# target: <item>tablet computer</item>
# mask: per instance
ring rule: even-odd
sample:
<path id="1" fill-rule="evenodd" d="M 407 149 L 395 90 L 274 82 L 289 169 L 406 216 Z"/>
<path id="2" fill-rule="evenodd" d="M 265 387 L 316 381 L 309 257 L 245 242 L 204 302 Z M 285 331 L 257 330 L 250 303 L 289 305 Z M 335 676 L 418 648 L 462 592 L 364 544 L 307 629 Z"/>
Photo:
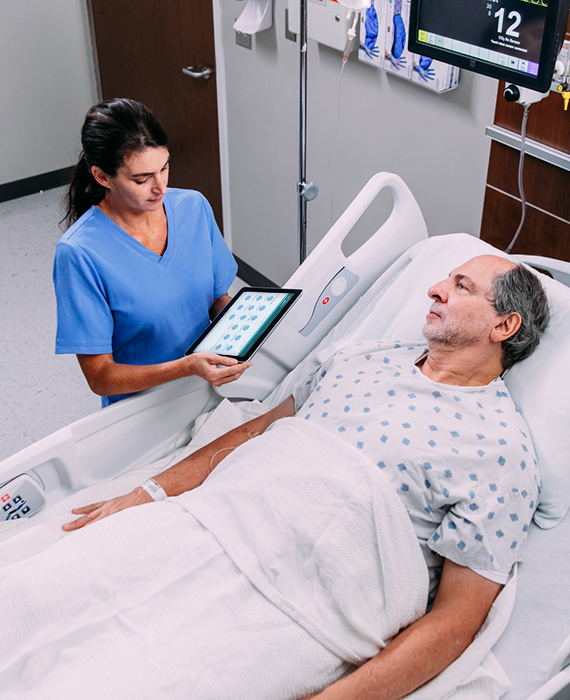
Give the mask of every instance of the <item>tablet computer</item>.
<path id="1" fill-rule="evenodd" d="M 249 360 L 275 327 L 282 319 L 303 291 L 298 289 L 287 289 L 250 287 L 242 288 L 185 353 L 187 355 L 197 352 L 209 352 L 237 359 L 240 363 Z"/>

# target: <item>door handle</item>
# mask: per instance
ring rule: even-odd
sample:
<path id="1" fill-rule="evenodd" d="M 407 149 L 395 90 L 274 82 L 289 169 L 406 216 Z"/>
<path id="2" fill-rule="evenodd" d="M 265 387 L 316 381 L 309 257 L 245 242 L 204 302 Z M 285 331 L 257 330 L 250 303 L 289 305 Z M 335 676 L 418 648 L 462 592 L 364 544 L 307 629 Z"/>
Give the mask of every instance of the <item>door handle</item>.
<path id="1" fill-rule="evenodd" d="M 199 72 L 195 71 L 193 66 L 188 66 L 190 67 L 183 68 L 182 71 L 185 75 L 188 75 L 196 79 L 203 78 L 207 80 L 210 78 L 212 72 L 214 72 L 214 69 L 208 68 L 204 68 Z"/>

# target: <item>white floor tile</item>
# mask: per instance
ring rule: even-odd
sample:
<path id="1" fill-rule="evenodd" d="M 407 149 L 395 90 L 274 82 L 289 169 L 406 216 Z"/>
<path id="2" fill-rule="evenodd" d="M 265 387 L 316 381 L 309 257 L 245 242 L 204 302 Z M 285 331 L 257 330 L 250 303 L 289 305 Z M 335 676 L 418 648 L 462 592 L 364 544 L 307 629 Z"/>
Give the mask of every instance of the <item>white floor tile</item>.
<path id="1" fill-rule="evenodd" d="M 24 427 L 4 402 L 0 398 L 0 461 L 17 452 L 23 449 L 34 442 L 33 438 L 29 434 Z"/>
<path id="2" fill-rule="evenodd" d="M 55 355 L 56 305 L 51 275 L 55 245 L 62 232 L 58 225 L 63 215 L 62 198 L 66 188 L 58 188 L 0 204 L 0 461 L 49 434 L 99 409 L 101 400 L 90 391 L 74 356 Z M 230 289 L 231 296 L 245 284 L 237 279 Z"/>
<path id="3" fill-rule="evenodd" d="M 62 232 L 57 225 L 62 216 L 61 200 L 65 187 L 0 203 L 0 461 L 37 440 L 98 409 L 101 402 L 89 389 L 81 373 L 75 357 L 55 356 L 54 351 L 56 322 L 55 299 L 51 277 L 55 245 Z"/>

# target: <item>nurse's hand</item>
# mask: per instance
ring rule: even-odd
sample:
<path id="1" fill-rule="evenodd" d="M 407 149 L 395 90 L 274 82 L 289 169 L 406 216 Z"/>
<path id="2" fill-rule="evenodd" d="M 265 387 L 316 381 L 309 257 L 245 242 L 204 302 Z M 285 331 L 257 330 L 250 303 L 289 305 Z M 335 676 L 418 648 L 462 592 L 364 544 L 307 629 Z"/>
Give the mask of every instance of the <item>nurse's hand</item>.
<path id="1" fill-rule="evenodd" d="M 235 359 L 222 356 L 207 352 L 194 353 L 184 358 L 188 364 L 189 374 L 198 376 L 216 387 L 218 387 L 230 382 L 237 380 L 243 373 L 247 369 L 252 366 L 251 362 L 238 363 Z"/>
<path id="2" fill-rule="evenodd" d="M 129 493 L 109 500 L 88 505 L 84 507 L 71 509 L 73 514 L 83 516 L 76 520 L 65 524 L 61 527 L 65 531 L 73 531 L 125 509 L 146 503 L 151 503 L 154 499 L 143 489 L 138 487 Z"/>

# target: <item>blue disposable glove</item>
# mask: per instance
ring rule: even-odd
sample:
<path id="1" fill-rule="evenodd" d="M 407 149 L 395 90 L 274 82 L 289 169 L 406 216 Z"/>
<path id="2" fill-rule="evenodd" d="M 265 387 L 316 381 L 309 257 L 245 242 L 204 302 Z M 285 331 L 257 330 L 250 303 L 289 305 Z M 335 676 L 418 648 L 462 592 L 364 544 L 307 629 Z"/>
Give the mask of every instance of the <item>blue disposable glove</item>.
<path id="1" fill-rule="evenodd" d="M 418 64 L 414 65 L 414 70 L 418 72 L 422 79 L 426 81 L 435 79 L 435 70 L 430 67 L 433 59 L 422 56 L 420 56 Z"/>
<path id="2" fill-rule="evenodd" d="M 361 49 L 371 58 L 376 58 L 379 54 L 379 50 L 377 46 L 372 46 L 374 47 L 370 48 L 365 44 L 361 44 Z"/>
<path id="3" fill-rule="evenodd" d="M 404 22 L 400 14 L 395 14 L 393 18 L 393 37 L 392 54 L 395 59 L 400 59 L 406 47 L 406 31 Z"/>
<path id="4" fill-rule="evenodd" d="M 374 4 L 374 0 L 371 1 L 371 6 L 367 9 L 365 23 L 366 37 L 363 45 L 362 46 L 363 50 L 370 56 L 377 56 L 379 52 L 378 46 L 376 46 L 378 35 L 379 26 L 377 13 Z"/>
<path id="5" fill-rule="evenodd" d="M 394 67 L 398 70 L 406 66 L 406 58 L 403 54 L 406 46 L 406 40 L 407 40 L 404 22 L 400 14 L 394 14 L 393 21 L 393 41 L 391 53 L 386 53 L 386 59 L 390 61 Z"/>

